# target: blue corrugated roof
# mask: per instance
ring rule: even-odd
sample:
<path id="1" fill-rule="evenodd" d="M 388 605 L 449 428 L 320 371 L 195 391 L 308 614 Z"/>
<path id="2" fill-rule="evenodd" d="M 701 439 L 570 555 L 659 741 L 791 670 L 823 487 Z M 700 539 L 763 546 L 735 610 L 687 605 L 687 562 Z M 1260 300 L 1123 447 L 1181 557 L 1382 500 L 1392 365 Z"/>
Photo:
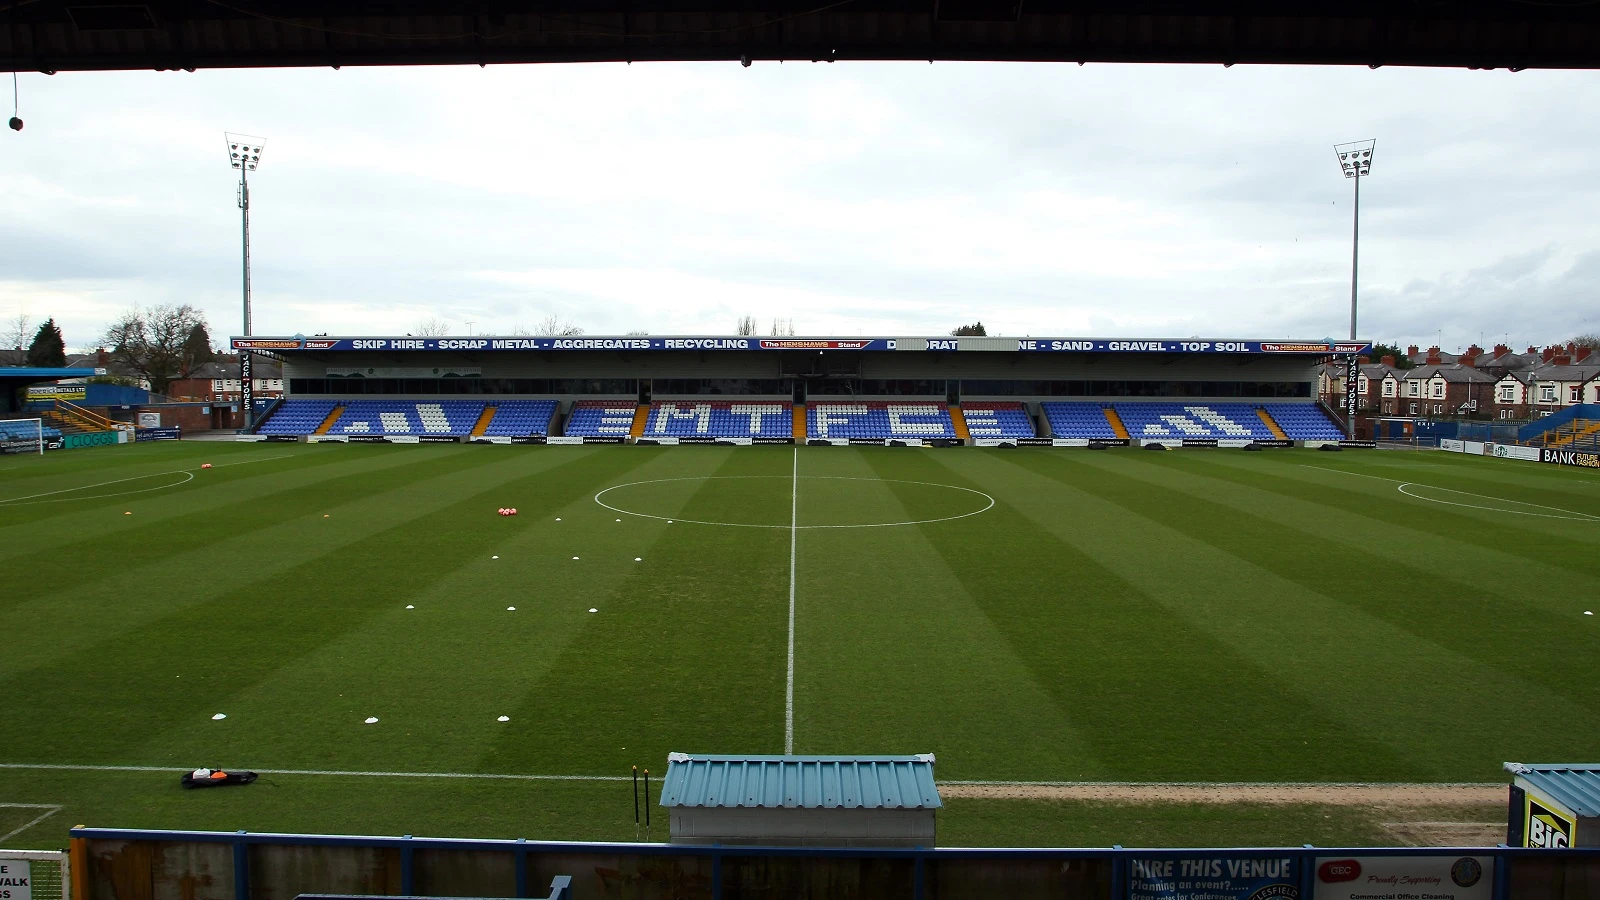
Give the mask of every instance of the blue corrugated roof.
<path id="1" fill-rule="evenodd" d="M 66 378 L 71 377 L 86 377 L 105 373 L 94 368 L 52 368 L 30 367 L 0 367 L 0 377 Z"/>
<path id="2" fill-rule="evenodd" d="M 1508 762 L 1503 765 L 1507 770 L 1522 777 L 1532 786 L 1554 800 L 1565 805 L 1581 817 L 1600 817 L 1600 764 L 1525 764 Z"/>
<path id="3" fill-rule="evenodd" d="M 696 755 L 672 753 L 659 803 L 668 807 L 821 808 L 867 808 L 931 809 L 942 806 L 933 778 L 934 755 L 898 756 L 760 756 Z"/>

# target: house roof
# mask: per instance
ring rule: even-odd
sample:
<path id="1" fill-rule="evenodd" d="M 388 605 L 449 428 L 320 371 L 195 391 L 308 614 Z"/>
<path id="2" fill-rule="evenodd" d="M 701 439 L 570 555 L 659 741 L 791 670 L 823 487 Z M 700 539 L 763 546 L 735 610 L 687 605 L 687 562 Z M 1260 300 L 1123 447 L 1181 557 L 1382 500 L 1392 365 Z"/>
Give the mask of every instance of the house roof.
<path id="1" fill-rule="evenodd" d="M 1600 817 L 1600 764 L 1526 764 L 1506 761 L 1504 768 L 1525 781 L 1529 785 L 1570 809 L 1580 817 Z"/>
<path id="2" fill-rule="evenodd" d="M 1600 365 L 1549 365 L 1538 368 L 1534 372 L 1534 377 L 1540 381 L 1561 382 L 1586 382 L 1593 379 L 1600 374 Z"/>
<path id="3" fill-rule="evenodd" d="M 894 756 L 738 756 L 671 753 L 659 805 L 670 807 L 772 808 L 930 809 L 942 806 L 933 778 L 934 755 Z"/>
<path id="4" fill-rule="evenodd" d="M 1427 365 L 1406 371 L 1402 377 L 1405 380 L 1428 380 L 1439 377 L 1450 383 L 1494 383 L 1496 378 L 1475 368 L 1458 364 L 1448 365 Z"/>

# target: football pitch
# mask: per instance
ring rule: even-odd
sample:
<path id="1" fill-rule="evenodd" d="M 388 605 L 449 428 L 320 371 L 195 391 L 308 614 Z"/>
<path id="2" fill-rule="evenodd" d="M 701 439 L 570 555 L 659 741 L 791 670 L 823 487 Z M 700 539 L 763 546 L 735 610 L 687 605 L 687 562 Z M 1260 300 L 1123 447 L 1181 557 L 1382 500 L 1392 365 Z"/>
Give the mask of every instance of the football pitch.
<path id="1" fill-rule="evenodd" d="M 567 447 L 312 445 L 180 442 L 0 459 L 0 845 L 62 846 L 69 825 L 633 840 L 631 765 L 662 773 L 668 753 L 936 754 L 940 782 L 1500 782 L 1502 761 L 1586 761 L 1600 741 L 1600 581 L 1600 476 L 1583 470 L 1440 453 L 1189 450 L 1171 452 L 803 447 Z M 1364 836 L 1323 824 L 1327 810 L 1140 806 L 1108 821 L 1103 805 L 1056 802 L 1045 792 L 1027 799 L 951 799 L 940 817 L 940 843 L 1291 842 Z M 199 765 L 264 771 L 252 787 L 183 793 L 176 773 Z"/>

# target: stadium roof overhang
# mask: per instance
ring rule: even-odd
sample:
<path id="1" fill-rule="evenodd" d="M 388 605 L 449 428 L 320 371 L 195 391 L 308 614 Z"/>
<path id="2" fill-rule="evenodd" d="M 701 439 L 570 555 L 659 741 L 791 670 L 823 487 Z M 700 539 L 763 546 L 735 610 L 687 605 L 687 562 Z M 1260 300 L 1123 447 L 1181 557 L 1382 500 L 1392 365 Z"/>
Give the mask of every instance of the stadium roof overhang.
<path id="1" fill-rule="evenodd" d="M 0 0 L 0 58 L 19 71 L 458 64 L 678 60 L 950 60 L 1443 66 L 1474 68 L 1600 68 L 1600 3 L 1515 0 L 1102 0 L 536 0 L 193 0 Z"/>

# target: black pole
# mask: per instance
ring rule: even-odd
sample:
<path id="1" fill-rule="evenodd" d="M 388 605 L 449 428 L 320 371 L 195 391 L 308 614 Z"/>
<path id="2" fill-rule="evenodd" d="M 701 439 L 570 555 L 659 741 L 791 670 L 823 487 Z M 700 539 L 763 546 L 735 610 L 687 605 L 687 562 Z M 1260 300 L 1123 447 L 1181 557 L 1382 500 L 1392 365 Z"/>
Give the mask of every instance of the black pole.
<path id="1" fill-rule="evenodd" d="M 649 771 L 647 767 L 644 771 L 645 828 L 646 826 L 647 834 L 650 827 L 650 811 Z"/>

